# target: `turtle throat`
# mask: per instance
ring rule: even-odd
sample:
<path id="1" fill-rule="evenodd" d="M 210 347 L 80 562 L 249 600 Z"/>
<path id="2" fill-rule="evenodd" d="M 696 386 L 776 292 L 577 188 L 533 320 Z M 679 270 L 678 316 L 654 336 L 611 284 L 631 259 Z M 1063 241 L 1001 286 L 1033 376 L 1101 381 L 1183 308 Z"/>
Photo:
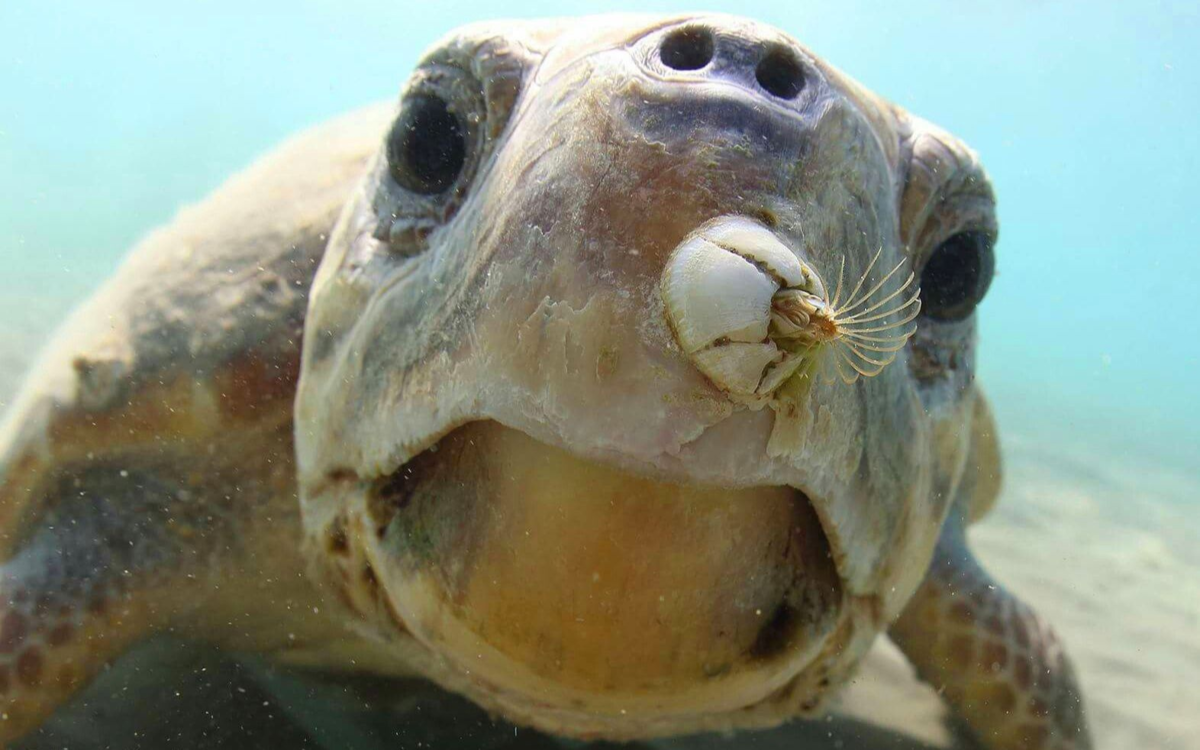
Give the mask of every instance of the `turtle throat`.
<path id="1" fill-rule="evenodd" d="M 386 568 L 380 572 L 394 611 L 416 638 L 495 691 L 591 714 L 667 715 L 739 708 L 760 701 L 792 679 L 810 663 L 837 621 L 843 595 L 825 534 L 804 493 L 789 487 L 728 488 L 660 482 L 582 459 L 494 422 L 477 422 L 461 427 L 393 474 L 376 481 L 369 502 Z"/>

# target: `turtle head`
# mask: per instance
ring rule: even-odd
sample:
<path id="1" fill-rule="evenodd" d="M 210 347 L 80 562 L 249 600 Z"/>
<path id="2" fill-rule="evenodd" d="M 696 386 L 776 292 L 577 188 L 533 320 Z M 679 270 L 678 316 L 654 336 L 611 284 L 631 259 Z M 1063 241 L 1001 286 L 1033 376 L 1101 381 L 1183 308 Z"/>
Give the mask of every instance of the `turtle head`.
<path id="1" fill-rule="evenodd" d="M 792 39 L 769 27 L 727 16 L 621 17 L 467 27 L 432 48 L 407 84 L 375 162 L 338 222 L 311 294 L 296 415 L 302 504 L 310 551 L 358 621 L 434 679 L 517 721 L 575 735 L 625 737 L 775 722 L 816 708 L 899 611 L 921 578 L 962 470 L 973 404 L 974 308 L 987 286 L 996 231 L 991 189 L 973 153 L 954 138 L 873 96 Z"/>

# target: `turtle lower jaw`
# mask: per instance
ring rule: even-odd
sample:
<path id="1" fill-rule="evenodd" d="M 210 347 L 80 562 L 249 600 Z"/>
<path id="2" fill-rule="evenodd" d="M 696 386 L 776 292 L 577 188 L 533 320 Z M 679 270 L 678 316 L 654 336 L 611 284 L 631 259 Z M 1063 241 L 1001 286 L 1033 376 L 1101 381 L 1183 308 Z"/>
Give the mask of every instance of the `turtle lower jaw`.
<path id="1" fill-rule="evenodd" d="M 374 481 L 367 503 L 376 535 L 371 554 L 393 616 L 406 631 L 454 667 L 471 691 L 515 718 L 569 733 L 618 736 L 637 723 L 739 710 L 763 701 L 810 668 L 842 617 L 844 596 L 826 536 L 805 494 L 790 487 L 729 488 L 661 482 L 577 457 L 492 421 L 463 426 L 392 474 Z"/>

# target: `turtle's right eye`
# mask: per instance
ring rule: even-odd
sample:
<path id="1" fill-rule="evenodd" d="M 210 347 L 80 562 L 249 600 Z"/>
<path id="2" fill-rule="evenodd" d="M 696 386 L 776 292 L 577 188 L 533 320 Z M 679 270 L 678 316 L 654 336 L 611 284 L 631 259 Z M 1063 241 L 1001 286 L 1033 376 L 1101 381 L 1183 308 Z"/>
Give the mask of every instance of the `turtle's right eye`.
<path id="1" fill-rule="evenodd" d="M 952 236 L 938 245 L 926 261 L 921 273 L 922 315 L 944 321 L 959 321 L 970 315 L 986 293 L 992 279 L 994 264 L 992 239 L 982 232 L 964 231 Z"/>
<path id="2" fill-rule="evenodd" d="M 418 194 L 431 195 L 445 192 L 455 184 L 466 162 L 467 150 L 466 128 L 444 99 L 432 94 L 418 94 L 407 100 L 388 137 L 387 155 L 391 177 L 402 187 Z"/>

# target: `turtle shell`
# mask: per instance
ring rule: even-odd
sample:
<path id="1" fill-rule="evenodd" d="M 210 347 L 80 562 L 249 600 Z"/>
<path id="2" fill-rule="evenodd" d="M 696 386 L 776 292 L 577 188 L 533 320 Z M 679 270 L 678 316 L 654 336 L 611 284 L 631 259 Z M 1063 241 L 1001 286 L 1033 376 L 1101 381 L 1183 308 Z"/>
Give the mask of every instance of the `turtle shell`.
<path id="1" fill-rule="evenodd" d="M 55 495 L 47 485 L 98 461 L 187 461 L 200 452 L 216 451 L 223 436 L 273 430 L 290 423 L 293 395 L 299 371 L 301 335 L 309 287 L 334 222 L 374 152 L 389 115 L 388 106 L 374 106 L 340 118 L 295 137 L 229 181 L 203 202 L 185 209 L 168 226 L 156 230 L 134 248 L 114 276 L 72 314 L 44 350 L 0 427 L 0 557 L 8 558 Z"/>

